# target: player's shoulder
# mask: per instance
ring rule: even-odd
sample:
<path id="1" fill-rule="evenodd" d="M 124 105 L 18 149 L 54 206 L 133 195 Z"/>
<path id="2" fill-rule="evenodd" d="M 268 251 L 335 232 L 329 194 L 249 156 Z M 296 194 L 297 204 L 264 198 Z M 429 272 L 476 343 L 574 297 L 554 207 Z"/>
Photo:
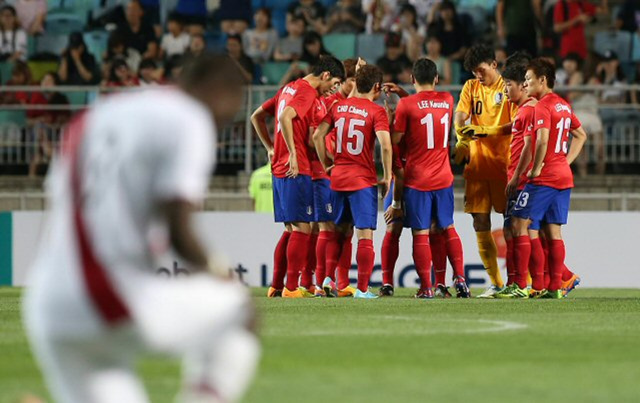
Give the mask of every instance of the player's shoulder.
<path id="1" fill-rule="evenodd" d="M 463 87 L 463 91 L 467 90 L 468 91 L 474 91 L 478 90 L 481 86 L 481 85 L 478 79 L 472 78 L 473 79 L 469 79 L 464 83 Z"/>

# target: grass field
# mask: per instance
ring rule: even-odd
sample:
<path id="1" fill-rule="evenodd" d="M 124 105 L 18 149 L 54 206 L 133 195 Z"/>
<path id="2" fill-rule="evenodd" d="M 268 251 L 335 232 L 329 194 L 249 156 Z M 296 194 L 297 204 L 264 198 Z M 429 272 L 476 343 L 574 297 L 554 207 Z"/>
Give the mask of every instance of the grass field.
<path id="1" fill-rule="evenodd" d="M 257 288 L 254 292 L 261 316 L 264 353 L 259 373 L 246 399 L 250 402 L 397 402 L 442 401 L 450 402 L 515 401 L 640 402 L 640 290 L 614 290 L 578 289 L 566 300 L 509 301 L 499 300 L 414 300 L 410 290 L 402 291 L 395 298 L 380 300 L 327 299 L 295 300 L 269 300 L 263 297 L 265 290 Z M 20 320 L 19 289 L 0 288 L 0 402 L 13 402 L 27 390 L 42 396 L 47 395 L 28 348 Z M 147 358 L 139 364 L 153 402 L 171 402 L 178 385 L 178 366 L 176 362 L 158 358 Z"/>

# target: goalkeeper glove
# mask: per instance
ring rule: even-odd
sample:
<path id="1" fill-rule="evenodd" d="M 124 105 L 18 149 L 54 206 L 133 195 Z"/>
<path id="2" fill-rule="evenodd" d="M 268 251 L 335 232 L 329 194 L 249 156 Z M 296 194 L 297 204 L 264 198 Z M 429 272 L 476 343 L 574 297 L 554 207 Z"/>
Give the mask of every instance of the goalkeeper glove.
<path id="1" fill-rule="evenodd" d="M 460 134 L 466 137 L 473 138 L 477 138 L 491 136 L 499 135 L 503 133 L 502 127 L 487 126 L 473 125 L 467 125 L 459 128 Z"/>

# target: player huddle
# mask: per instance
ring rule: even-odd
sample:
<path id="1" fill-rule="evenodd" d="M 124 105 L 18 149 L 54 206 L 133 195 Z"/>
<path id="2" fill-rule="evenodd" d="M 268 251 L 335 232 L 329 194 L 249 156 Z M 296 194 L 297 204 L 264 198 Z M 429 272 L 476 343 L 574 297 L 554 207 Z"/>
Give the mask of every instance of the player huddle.
<path id="1" fill-rule="evenodd" d="M 252 114 L 252 122 L 272 161 L 275 219 L 286 226 L 274 252 L 274 273 L 268 297 L 304 298 L 317 296 L 373 299 L 394 294 L 393 272 L 398 255 L 400 235 L 404 227 L 411 228 L 413 240 L 413 257 L 420 284 L 415 298 L 452 297 L 445 280 L 447 258 L 453 269 L 453 285 L 458 298 L 469 298 L 471 294 L 464 278 L 463 249 L 453 221 L 454 202 L 449 140 L 452 123 L 458 139 L 454 152 L 454 162 L 465 164 L 465 211 L 473 216 L 479 253 L 493 284 L 479 298 L 562 298 L 580 282 L 564 264 L 565 251 L 560 229 L 567 221 L 569 198 L 573 182 L 570 168 L 587 138 L 569 104 L 553 92 L 556 70 L 550 62 L 517 54 L 510 58 L 503 76 L 499 73 L 492 49 L 480 44 L 470 49 L 465 58 L 465 68 L 476 76 L 465 84 L 454 113 L 454 100 L 450 93 L 437 91 L 438 75 L 435 63 L 425 58 L 416 61 L 412 71 L 415 94 L 410 95 L 393 83 L 382 83 L 382 71 L 358 59 L 338 60 L 330 56 L 322 57 L 310 74 L 283 87 Z M 373 233 L 377 226 L 378 186 L 385 200 L 386 233 L 381 252 L 383 284 L 376 296 L 368 287 L 374 264 Z M 490 209 L 505 215 L 508 279 L 504 285 L 499 271 L 496 246 L 491 235 Z M 358 277 L 356 289 L 349 284 L 354 229 L 358 240 L 356 255 Z M 384 92 L 400 97 L 395 112 L 375 103 Z M 383 178 L 378 181 L 374 158 L 376 137 L 381 147 Z M 265 120 L 275 115 L 273 141 Z M 432 266 L 435 273 L 435 288 L 432 282 Z"/>

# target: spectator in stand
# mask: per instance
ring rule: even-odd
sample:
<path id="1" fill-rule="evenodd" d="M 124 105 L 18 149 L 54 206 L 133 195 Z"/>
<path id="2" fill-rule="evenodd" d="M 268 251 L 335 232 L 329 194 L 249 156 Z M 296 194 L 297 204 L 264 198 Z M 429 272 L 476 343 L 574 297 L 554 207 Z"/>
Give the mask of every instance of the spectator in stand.
<path id="1" fill-rule="evenodd" d="M 271 13 L 269 9 L 265 8 L 260 8 L 255 11 L 254 18 L 255 28 L 246 30 L 242 35 L 242 41 L 245 52 L 255 63 L 263 63 L 271 59 L 278 40 L 278 33 L 272 28 L 271 21 Z"/>
<path id="2" fill-rule="evenodd" d="M 329 11 L 326 20 L 326 24 L 320 24 L 321 28 L 320 33 L 358 33 L 363 32 L 366 22 L 366 16 L 363 14 L 362 9 L 358 0 L 339 0 Z"/>
<path id="3" fill-rule="evenodd" d="M 132 71 L 137 71 L 142 58 L 140 54 L 136 49 L 127 46 L 126 39 L 121 31 L 114 31 L 109 36 L 107 44 L 107 50 L 103 57 L 103 65 L 106 65 L 106 74 L 103 74 L 103 77 L 107 77 L 110 68 L 110 64 L 114 59 L 119 58 L 125 59 Z"/>
<path id="4" fill-rule="evenodd" d="M 384 82 L 390 82 L 399 83 L 399 77 L 407 66 L 413 65 L 404 52 L 401 36 L 398 34 L 390 31 L 385 38 L 385 55 L 378 59 L 376 64 L 382 70 Z"/>
<path id="5" fill-rule="evenodd" d="M 32 84 L 32 75 L 29 66 L 24 62 L 20 60 L 16 60 L 13 64 L 10 79 L 4 84 L 7 86 L 28 86 Z M 29 93 L 20 91 L 7 91 L 5 92 L 0 92 L 0 104 L 26 104 L 29 100 Z"/>
<path id="6" fill-rule="evenodd" d="M 426 57 L 435 63 L 438 72 L 440 85 L 448 85 L 452 83 L 452 68 L 450 60 L 441 54 L 442 45 L 439 39 L 434 36 L 427 37 L 426 46 Z"/>
<path id="7" fill-rule="evenodd" d="M 186 27 L 186 31 L 189 35 L 200 34 L 204 34 L 207 21 L 207 12 L 206 0 L 178 0 L 175 10 L 175 13 L 179 15 L 185 23 Z"/>
<path id="8" fill-rule="evenodd" d="M 313 31 L 308 31 L 305 35 L 303 41 L 303 53 L 300 61 L 308 63 L 308 65 L 312 66 L 316 64 L 319 60 L 321 55 L 328 55 L 329 53 L 325 48 L 323 44 L 322 37 L 317 33 Z"/>
<path id="9" fill-rule="evenodd" d="M 303 49 L 303 36 L 305 29 L 305 23 L 303 18 L 297 17 L 292 17 L 286 22 L 287 36 L 279 39 L 274 54 L 274 60 L 279 61 L 286 61 L 288 62 L 300 59 Z"/>
<path id="10" fill-rule="evenodd" d="M 107 87 L 131 87 L 138 86 L 139 82 L 135 74 L 130 69 L 127 63 L 124 59 L 115 59 L 111 65 L 110 73 L 108 79 L 105 83 Z"/>
<path id="11" fill-rule="evenodd" d="M 598 111 L 598 99 L 591 92 L 571 91 L 559 92 L 571 105 L 576 115 L 589 135 L 590 140 L 585 151 L 576 159 L 578 175 L 585 178 L 587 174 L 587 165 L 590 153 L 589 150 L 595 150 L 596 174 L 604 174 L 606 167 L 606 156 L 604 150 L 604 138 L 603 123 Z M 562 68 L 557 71 L 556 76 L 556 81 L 557 85 L 572 87 L 579 86 L 584 84 L 584 76 L 581 70 L 581 59 L 579 55 L 571 53 L 562 61 Z"/>
<path id="12" fill-rule="evenodd" d="M 620 9 L 616 18 L 616 28 L 620 30 L 629 31 L 627 32 L 635 33 L 640 26 L 640 1 L 636 0 L 626 0 Z"/>
<path id="13" fill-rule="evenodd" d="M 44 23 L 47 13 L 47 0 L 17 0 L 15 3 L 15 7 L 18 19 L 19 20 L 24 31 L 31 35 L 43 34 L 44 30 Z"/>
<path id="14" fill-rule="evenodd" d="M 426 27 L 418 23 L 418 15 L 414 6 L 410 4 L 404 4 L 400 10 L 400 13 L 396 21 L 392 26 L 391 30 L 401 34 L 403 42 L 406 47 L 406 53 L 410 60 L 416 60 L 419 58 L 424 42 L 426 35 Z"/>
<path id="15" fill-rule="evenodd" d="M 158 67 L 155 61 L 151 59 L 144 59 L 140 64 L 138 72 L 138 78 L 140 86 L 149 86 L 158 85 L 162 84 L 161 71 Z"/>
<path id="16" fill-rule="evenodd" d="M 99 83 L 100 79 L 95 58 L 87 51 L 82 34 L 79 32 L 72 32 L 69 37 L 69 45 L 62 55 L 58 70 L 59 77 L 62 83 L 66 85 L 93 85 Z"/>
<path id="17" fill-rule="evenodd" d="M 27 33 L 20 27 L 15 8 L 9 5 L 5 5 L 0 10 L 0 33 L 1 37 L 0 50 L 0 61 L 6 61 L 27 60 Z"/>
<path id="18" fill-rule="evenodd" d="M 377 33 L 385 33 L 390 30 L 396 13 L 397 0 L 362 0 L 362 9 L 366 16 L 366 31 L 368 34 Z"/>
<path id="19" fill-rule="evenodd" d="M 625 103 L 629 101 L 626 90 L 620 87 L 626 85 L 626 78 L 616 53 L 612 51 L 606 51 L 602 57 L 602 61 L 597 65 L 595 75 L 589 82 L 593 85 L 600 85 L 605 87 L 600 93 L 600 102 L 607 104 L 614 104 Z"/>
<path id="20" fill-rule="evenodd" d="M 170 84 L 175 84 L 179 78 L 184 64 L 185 58 L 184 56 L 175 55 L 166 61 L 164 67 L 163 75 L 164 79 L 163 81 Z"/>
<path id="21" fill-rule="evenodd" d="M 140 3 L 144 11 L 143 20 L 143 24 L 148 25 L 153 27 L 154 31 L 156 37 L 161 37 L 163 31 L 160 19 L 160 0 L 140 0 Z"/>
<path id="22" fill-rule="evenodd" d="M 471 38 L 466 26 L 462 22 L 458 15 L 454 4 L 449 0 L 444 0 L 438 5 L 438 9 L 435 20 L 429 26 L 427 31 L 429 36 L 435 36 L 439 38 L 442 44 L 442 54 L 453 61 L 463 61 L 467 49 L 471 43 Z"/>
<path id="23" fill-rule="evenodd" d="M 191 36 L 189 47 L 185 55 L 191 57 L 196 57 L 200 55 L 205 51 L 206 47 L 206 42 L 204 36 L 199 34 Z"/>
<path id="24" fill-rule="evenodd" d="M 288 19 L 294 16 L 300 17 L 305 20 L 308 29 L 318 32 L 322 32 L 326 11 L 323 5 L 319 1 L 313 0 L 299 0 L 292 3 L 287 10 L 287 17 Z"/>
<path id="25" fill-rule="evenodd" d="M 139 0 L 132 0 L 127 4 L 125 14 L 126 18 L 125 22 L 118 27 L 118 31 L 124 36 L 126 45 L 135 49 L 141 54 L 143 58 L 157 58 L 159 54 L 157 39 L 155 32 L 152 26 L 143 21 L 144 11 Z"/>
<path id="26" fill-rule="evenodd" d="M 584 61 L 588 54 L 587 42 L 585 32 L 585 25 L 593 21 L 597 13 L 604 12 L 607 8 L 607 0 L 602 0 L 602 7 L 597 7 L 585 0 L 559 0 L 554 7 L 554 30 L 559 36 L 559 55 L 562 59 L 571 53 L 577 53 Z"/>
<path id="27" fill-rule="evenodd" d="M 537 32 L 536 28 L 537 24 L 542 24 L 543 17 L 541 0 L 498 0 L 495 15 L 497 27 L 497 34 L 501 45 L 506 45 L 506 51 L 508 55 L 518 51 L 524 50 L 534 57 L 538 55 Z"/>
<path id="28" fill-rule="evenodd" d="M 189 47 L 191 39 L 189 34 L 184 29 L 184 25 L 182 17 L 175 13 L 174 13 L 169 16 L 167 26 L 167 33 L 162 36 L 160 48 L 161 58 L 166 59 L 178 55 L 183 55 Z"/>
<path id="29" fill-rule="evenodd" d="M 227 53 L 237 64 L 240 71 L 246 81 L 250 83 L 253 81 L 254 69 L 255 67 L 253 61 L 248 57 L 244 51 L 240 35 L 228 35 L 226 46 Z"/>
<path id="30" fill-rule="evenodd" d="M 252 9 L 251 0 L 221 0 L 217 15 L 221 22 L 220 29 L 225 33 L 229 35 L 241 35 L 249 26 L 249 22 L 251 18 L 251 11 Z"/>
<path id="31" fill-rule="evenodd" d="M 419 21 L 424 21 L 427 25 L 433 21 L 438 4 L 443 0 L 409 0 L 408 3 L 415 7 Z"/>
<path id="32" fill-rule="evenodd" d="M 46 168 L 52 157 L 54 152 L 53 141 L 60 141 L 60 128 L 68 122 L 71 117 L 71 110 L 49 110 L 47 111 L 31 111 L 32 115 L 31 123 L 33 126 L 32 136 L 33 134 L 34 153 L 29 165 L 29 176 L 34 177 L 40 174 L 44 174 L 41 168 Z M 58 92 L 47 91 L 40 93 L 34 93 L 30 104 L 37 105 L 69 105 L 69 100 L 65 95 Z M 41 87 L 50 88 L 59 85 L 59 80 L 55 72 L 48 72 L 43 77 L 40 83 Z"/>

